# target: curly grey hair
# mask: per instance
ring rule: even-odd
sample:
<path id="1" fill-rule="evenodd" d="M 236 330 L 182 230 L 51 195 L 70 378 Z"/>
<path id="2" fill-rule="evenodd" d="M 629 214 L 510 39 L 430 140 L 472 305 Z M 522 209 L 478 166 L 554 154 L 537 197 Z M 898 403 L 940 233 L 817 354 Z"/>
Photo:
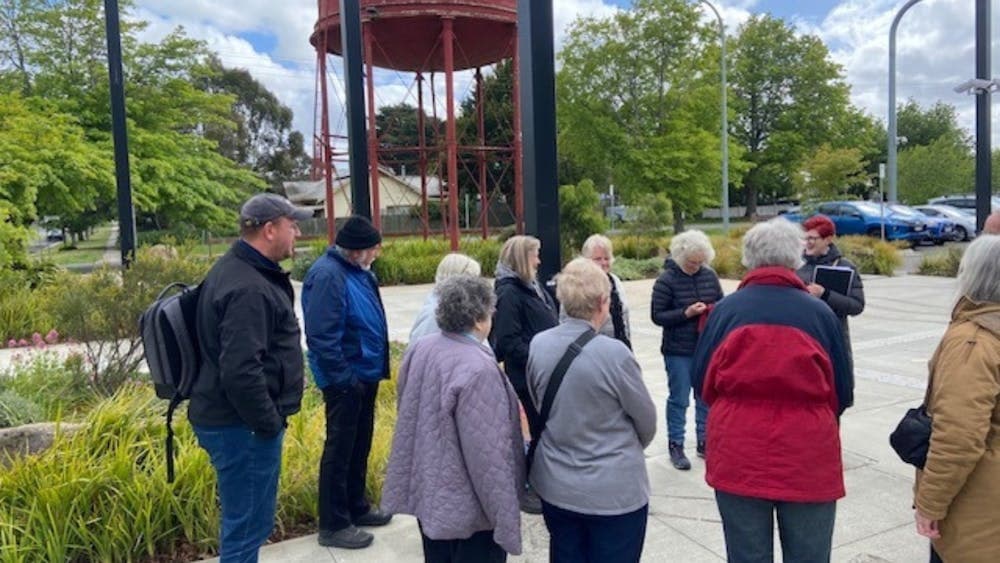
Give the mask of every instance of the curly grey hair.
<path id="1" fill-rule="evenodd" d="M 958 294 L 978 303 L 1000 303 L 1000 235 L 983 234 L 978 237 L 967 247 L 961 260 L 957 277 Z"/>
<path id="2" fill-rule="evenodd" d="M 769 266 L 785 267 L 794 270 L 799 268 L 802 264 L 801 256 L 803 249 L 804 232 L 801 226 L 780 217 L 755 225 L 743 236 L 743 251 L 742 262 L 749 270 Z"/>
<path id="3" fill-rule="evenodd" d="M 466 333 L 475 327 L 476 323 L 492 316 L 496 298 L 491 284 L 484 278 L 467 275 L 458 275 L 446 279 L 436 286 L 434 291 L 438 299 L 438 303 L 435 313 L 435 318 L 439 327 L 442 332 L 459 333 Z"/>
<path id="4" fill-rule="evenodd" d="M 702 254 L 706 264 L 710 264 L 714 260 L 715 252 L 710 240 L 706 234 L 699 230 L 687 230 L 673 237 L 670 243 L 670 257 L 678 264 L 682 264 L 690 257 L 696 254 Z"/>

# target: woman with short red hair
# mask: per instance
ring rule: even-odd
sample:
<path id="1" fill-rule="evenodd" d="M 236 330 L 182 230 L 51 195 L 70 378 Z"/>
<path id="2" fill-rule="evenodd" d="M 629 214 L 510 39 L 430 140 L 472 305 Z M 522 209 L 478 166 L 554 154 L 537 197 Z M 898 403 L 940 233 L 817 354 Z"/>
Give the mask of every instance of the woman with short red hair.
<path id="1" fill-rule="evenodd" d="M 809 292 L 827 304 L 840 320 L 845 348 L 848 353 L 852 386 L 853 388 L 853 361 L 847 317 L 859 315 L 864 310 L 865 302 L 862 280 L 856 266 L 842 255 L 835 243 L 836 227 L 830 218 L 821 214 L 817 214 L 804 221 L 802 225 L 806 233 L 803 257 L 804 263 L 796 272 L 798 276 L 807 286 Z M 854 273 L 847 293 L 842 293 L 815 282 L 815 272 L 817 266 L 850 268 Z"/>

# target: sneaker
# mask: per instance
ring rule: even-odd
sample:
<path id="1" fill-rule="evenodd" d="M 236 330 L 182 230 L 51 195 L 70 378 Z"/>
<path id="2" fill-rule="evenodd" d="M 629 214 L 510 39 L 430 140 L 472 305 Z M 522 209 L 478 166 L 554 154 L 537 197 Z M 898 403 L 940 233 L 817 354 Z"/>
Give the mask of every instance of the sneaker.
<path id="1" fill-rule="evenodd" d="M 372 508 L 369 512 L 359 517 L 353 519 L 353 524 L 357 526 L 375 527 L 387 525 L 392 520 L 392 515 L 381 511 L 377 508 Z"/>
<path id="2" fill-rule="evenodd" d="M 679 470 L 688 470 L 691 468 L 691 464 L 684 452 L 683 444 L 675 442 L 669 442 L 668 445 L 669 454 L 672 465 Z"/>
<path id="3" fill-rule="evenodd" d="M 536 492 L 528 485 L 522 495 L 520 502 L 520 510 L 528 514 L 542 514 L 542 503 L 540 498 Z"/>
<path id="4" fill-rule="evenodd" d="M 319 531 L 318 541 L 319 545 L 327 547 L 336 547 L 346 549 L 359 549 L 369 547 L 372 543 L 375 536 L 352 525 L 336 531 L 322 530 Z"/>
<path id="5" fill-rule="evenodd" d="M 704 439 L 698 440 L 696 450 L 698 457 L 704 459 L 706 455 L 706 443 Z"/>

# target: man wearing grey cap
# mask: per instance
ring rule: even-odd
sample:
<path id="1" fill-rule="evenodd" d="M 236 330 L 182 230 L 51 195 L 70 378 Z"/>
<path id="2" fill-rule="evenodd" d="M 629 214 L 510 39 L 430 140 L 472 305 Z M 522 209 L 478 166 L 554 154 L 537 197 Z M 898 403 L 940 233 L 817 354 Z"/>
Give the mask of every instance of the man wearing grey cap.
<path id="1" fill-rule="evenodd" d="M 273 529 L 284 430 L 287 417 L 299 411 L 303 390 L 303 363 L 299 325 L 294 309 L 294 292 L 287 273 L 277 263 L 292 256 L 296 238 L 300 235 L 297 221 L 312 217 L 309 211 L 297 208 L 281 196 L 267 193 L 252 196 L 240 211 L 240 238 L 212 268 L 201 285 L 197 314 L 197 330 L 202 364 L 191 394 L 188 416 L 201 446 L 207 451 L 216 473 L 221 507 L 220 562 L 256 562 L 258 551 Z"/>
<path id="2" fill-rule="evenodd" d="M 389 376 L 389 358 L 387 324 L 376 278 L 369 268 L 380 251 L 381 236 L 368 219 L 360 216 L 351 216 L 339 229 L 335 242 L 311 267 L 303 282 L 302 301 L 310 369 L 324 397 L 326 412 L 326 435 L 319 473 L 319 545 L 356 549 L 367 547 L 374 539 L 372 534 L 358 528 L 386 525 L 391 517 L 371 505 L 365 496 L 367 464 L 374 428 L 375 402 L 380 381 Z"/>

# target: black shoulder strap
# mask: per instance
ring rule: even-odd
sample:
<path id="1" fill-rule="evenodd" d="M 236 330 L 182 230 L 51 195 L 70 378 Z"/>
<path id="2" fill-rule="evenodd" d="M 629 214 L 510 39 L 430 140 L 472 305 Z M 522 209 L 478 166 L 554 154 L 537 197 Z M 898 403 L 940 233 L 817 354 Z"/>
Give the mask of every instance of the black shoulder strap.
<path id="1" fill-rule="evenodd" d="M 582 350 L 597 334 L 594 330 L 589 329 L 580 335 L 568 348 L 555 367 L 546 388 L 539 415 L 539 426 L 538 435 L 532 437 L 527 458 L 529 470 L 535 451 L 544 431 L 555 396 L 569 367 Z"/>

